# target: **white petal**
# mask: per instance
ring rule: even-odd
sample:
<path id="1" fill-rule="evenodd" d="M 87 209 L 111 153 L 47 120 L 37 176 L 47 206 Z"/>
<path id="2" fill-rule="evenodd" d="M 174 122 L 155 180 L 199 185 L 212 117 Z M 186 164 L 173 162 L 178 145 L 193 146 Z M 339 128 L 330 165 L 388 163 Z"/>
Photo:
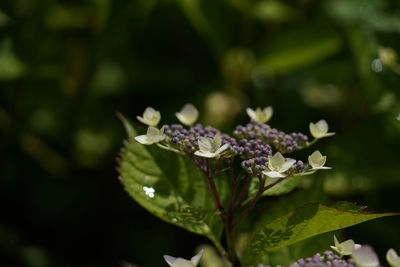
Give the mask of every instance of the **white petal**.
<path id="1" fill-rule="evenodd" d="M 355 243 L 354 241 L 350 239 L 351 240 L 347 240 L 341 243 L 340 245 L 342 252 L 341 254 L 346 255 L 351 255 L 353 250 L 355 247 Z"/>
<path id="2" fill-rule="evenodd" d="M 321 131 L 328 132 L 328 128 L 329 130 L 327 122 L 325 120 L 321 120 L 317 122 L 316 125 L 319 129 Z"/>
<path id="3" fill-rule="evenodd" d="M 224 151 L 229 148 L 230 145 L 229 144 L 225 144 L 221 146 L 215 153 L 216 154 L 220 154 Z"/>
<path id="4" fill-rule="evenodd" d="M 386 258 L 389 264 L 393 267 L 399 267 L 400 265 L 400 258 L 397 254 L 395 250 L 392 248 L 390 249 L 389 249 L 386 255 Z"/>
<path id="5" fill-rule="evenodd" d="M 204 252 L 203 248 L 199 253 L 191 258 L 191 262 L 195 265 L 193 266 L 197 266 L 200 261 L 201 258 Z"/>
<path id="6" fill-rule="evenodd" d="M 196 151 L 194 154 L 197 156 L 208 158 L 213 158 L 219 155 L 216 153 L 206 152 Z"/>
<path id="7" fill-rule="evenodd" d="M 338 241 L 335 235 L 334 234 L 334 238 L 335 250 L 339 249 L 338 248 L 340 243 Z"/>
<path id="8" fill-rule="evenodd" d="M 316 167 L 312 168 L 312 170 L 316 170 L 329 169 L 333 169 L 330 167 L 325 166 L 323 167 Z"/>
<path id="9" fill-rule="evenodd" d="M 362 246 L 362 247 L 358 249 L 354 249 L 352 254 L 352 258 L 356 264 L 356 266 L 367 267 L 376 267 L 380 265 L 379 260 L 376 254 L 373 249 L 369 246 Z"/>
<path id="10" fill-rule="evenodd" d="M 148 127 L 147 131 L 146 136 L 150 137 L 152 136 L 156 136 L 160 135 L 160 131 L 156 128 L 151 126 L 149 127 Z"/>
<path id="11" fill-rule="evenodd" d="M 198 141 L 199 150 L 202 152 L 206 153 L 207 152 L 212 152 L 213 148 L 213 140 L 209 138 L 205 137 L 200 137 Z"/>
<path id="12" fill-rule="evenodd" d="M 148 140 L 148 142 L 155 143 L 156 143 L 164 139 L 165 138 L 163 134 L 162 133 L 164 128 L 161 129 L 161 131 L 154 127 L 150 126 L 147 131 L 146 135 Z"/>
<path id="13" fill-rule="evenodd" d="M 267 176 L 271 178 L 281 178 L 286 176 L 281 174 L 281 173 L 274 171 L 263 171 L 262 173 Z"/>
<path id="14" fill-rule="evenodd" d="M 195 267 L 192 262 L 182 258 L 177 258 L 177 259 L 173 265 L 173 267 Z"/>
<path id="15" fill-rule="evenodd" d="M 340 254 L 340 253 L 339 249 L 335 246 L 330 246 L 331 248 Z"/>
<path id="16" fill-rule="evenodd" d="M 251 119 L 255 120 L 257 119 L 256 114 L 254 110 L 250 108 L 248 108 L 247 107 L 246 112 Z"/>
<path id="17" fill-rule="evenodd" d="M 148 125 L 147 122 L 144 118 L 140 116 L 136 116 L 137 119 L 142 123 Z"/>
<path id="18" fill-rule="evenodd" d="M 135 140 L 138 142 L 145 145 L 150 145 L 154 143 L 155 142 L 153 142 L 150 140 L 149 139 L 146 135 L 139 135 L 141 136 L 137 136 L 136 135 Z"/>
<path id="19" fill-rule="evenodd" d="M 322 155 L 317 149 L 313 154 L 308 157 L 308 160 L 313 169 L 316 169 L 321 167 L 325 164 L 326 160 L 326 156 L 322 156 Z"/>
<path id="20" fill-rule="evenodd" d="M 268 164 L 268 168 L 272 171 L 279 171 L 284 164 L 285 163 L 285 159 L 280 152 L 277 152 L 274 156 L 270 158 Z"/>
<path id="21" fill-rule="evenodd" d="M 167 255 L 165 255 L 163 256 L 165 260 L 168 264 L 169 266 L 173 266 L 173 265 L 176 261 L 177 259 L 174 257 Z"/>
<path id="22" fill-rule="evenodd" d="M 221 146 L 221 144 L 222 142 L 219 134 L 217 134 L 214 136 L 213 143 L 214 151 L 218 150 Z"/>
<path id="23" fill-rule="evenodd" d="M 194 124 L 198 118 L 199 113 L 195 106 L 191 104 L 185 104 L 185 105 L 181 110 L 180 112 L 175 113 L 176 116 L 180 122 L 188 126 L 190 126 Z"/>
<path id="24" fill-rule="evenodd" d="M 326 121 L 325 120 L 321 120 L 316 123 L 310 123 L 309 128 L 310 128 L 310 132 L 313 137 L 317 139 L 324 137 L 328 132 L 328 125 Z"/>
<path id="25" fill-rule="evenodd" d="M 288 159 L 283 165 L 280 169 L 279 172 L 283 172 L 282 173 L 286 171 L 295 164 L 296 160 L 292 159 Z"/>
<path id="26" fill-rule="evenodd" d="M 265 117 L 266 121 L 265 122 L 269 121 L 273 114 L 273 110 L 272 106 L 267 106 L 269 107 L 264 108 L 263 112 L 264 112 L 266 119 Z"/>
<path id="27" fill-rule="evenodd" d="M 137 116 L 137 119 L 144 124 L 151 126 L 156 126 L 159 122 L 161 118 L 160 112 L 158 111 L 157 111 L 151 107 L 147 107 L 144 112 L 143 115 L 143 117 Z"/>

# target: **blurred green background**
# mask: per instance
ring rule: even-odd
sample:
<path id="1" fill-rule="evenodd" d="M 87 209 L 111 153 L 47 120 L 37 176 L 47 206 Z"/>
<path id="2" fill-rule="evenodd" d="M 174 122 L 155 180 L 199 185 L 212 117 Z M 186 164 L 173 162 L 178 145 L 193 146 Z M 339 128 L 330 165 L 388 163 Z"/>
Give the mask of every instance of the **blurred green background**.
<path id="1" fill-rule="evenodd" d="M 197 246 L 207 240 L 162 222 L 137 205 L 127 194 L 117 179 L 116 159 L 126 133 L 115 115 L 118 110 L 132 119 L 150 105 L 162 111 L 163 123 L 174 123 L 174 114 L 188 101 L 200 108 L 202 122 L 220 127 L 228 133 L 238 123 L 246 123 L 245 107 L 273 105 L 275 113 L 270 125 L 286 131 L 301 131 L 308 134 L 308 124 L 324 117 L 337 135 L 316 145 L 328 158 L 328 165 L 334 169 L 311 178 L 321 180 L 321 189 L 333 200 L 353 200 L 377 212 L 400 211 L 400 68 L 396 53 L 400 51 L 400 2 L 396 0 L 105 0 L 2 0 L 0 4 L 0 254 L 1 266 L 127 266 L 130 262 L 143 266 L 164 266 L 162 254 L 190 257 Z M 345 237 L 373 245 L 385 266 L 384 254 L 391 246 L 400 252 L 400 219 L 395 216 L 352 227 L 344 232 Z"/>

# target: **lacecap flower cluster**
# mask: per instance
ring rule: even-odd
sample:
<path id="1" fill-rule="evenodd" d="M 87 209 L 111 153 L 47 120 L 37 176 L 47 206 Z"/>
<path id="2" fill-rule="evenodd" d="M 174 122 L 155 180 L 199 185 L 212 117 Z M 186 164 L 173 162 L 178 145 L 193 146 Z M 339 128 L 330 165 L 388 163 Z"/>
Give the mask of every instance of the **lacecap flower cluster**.
<path id="1" fill-rule="evenodd" d="M 192 159 L 201 158 L 214 159 L 218 161 L 229 160 L 234 157 L 240 158 L 242 168 L 247 172 L 256 176 L 275 179 L 309 174 L 321 169 L 329 169 L 325 166 L 326 158 L 318 150 L 310 155 L 307 163 L 291 158 L 284 158 L 284 154 L 306 148 L 315 143 L 318 139 L 330 136 L 335 133 L 328 133 L 328 125 L 324 119 L 314 123 L 310 123 L 310 133 L 315 138 L 311 142 L 306 134 L 300 133 L 287 133 L 271 127 L 267 122 L 271 119 L 273 112 L 272 107 L 260 108 L 255 109 L 247 108 L 247 113 L 250 118 L 249 124 L 236 126 L 232 136 L 221 132 L 217 129 L 210 126 L 205 126 L 199 123 L 195 124 L 200 114 L 193 104 L 186 104 L 176 115 L 181 124 L 164 125 L 160 128 L 156 128 L 162 118 L 160 112 L 150 107 L 146 108 L 142 116 L 137 116 L 138 120 L 149 127 L 146 134 L 134 137 L 137 141 L 145 145 L 155 144 L 164 149 L 179 153 Z M 204 160 L 196 160 L 197 164 L 203 164 Z"/>

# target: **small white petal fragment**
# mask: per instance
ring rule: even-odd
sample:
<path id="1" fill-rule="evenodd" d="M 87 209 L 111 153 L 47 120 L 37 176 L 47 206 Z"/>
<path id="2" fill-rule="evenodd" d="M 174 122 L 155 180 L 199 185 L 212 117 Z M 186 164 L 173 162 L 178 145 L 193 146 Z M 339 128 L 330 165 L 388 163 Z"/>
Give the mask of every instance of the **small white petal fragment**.
<path id="1" fill-rule="evenodd" d="M 280 152 L 277 152 L 274 156 L 269 159 L 268 166 L 269 171 L 263 171 L 263 174 L 271 178 L 281 178 L 287 176 L 283 174 L 283 173 L 290 169 L 295 163 L 296 161 L 293 159 L 285 159 Z"/>
<path id="2" fill-rule="evenodd" d="M 195 106 L 191 104 L 185 104 L 183 108 L 182 108 L 180 112 L 175 113 L 176 116 L 181 123 L 187 126 L 191 126 L 192 125 L 197 121 L 199 114 L 199 113 Z"/>
<path id="3" fill-rule="evenodd" d="M 138 136 L 135 137 L 135 140 L 142 144 L 147 145 L 149 145 L 160 142 L 160 141 L 164 140 L 165 136 L 164 135 L 164 127 L 162 127 L 159 131 L 157 128 L 150 126 L 147 131 L 146 135 L 142 135 Z"/>
<path id="4" fill-rule="evenodd" d="M 200 261 L 202 256 L 203 256 L 204 251 L 203 248 L 200 252 L 191 258 L 191 262 L 195 265 L 193 266 L 197 266 L 198 265 Z"/>
<path id="5" fill-rule="evenodd" d="M 148 187 L 144 186 L 143 189 L 145 192 L 145 194 L 151 198 L 154 198 L 154 194 L 155 192 L 154 188 L 150 187 Z"/>
<path id="6" fill-rule="evenodd" d="M 137 117 L 138 120 L 144 124 L 155 127 L 160 121 L 161 120 L 161 116 L 159 111 L 157 111 L 151 107 L 147 107 L 144 112 L 142 117 L 138 116 Z"/>
<path id="7" fill-rule="evenodd" d="M 399 256 L 393 248 L 392 248 L 390 249 L 389 249 L 386 255 L 387 262 L 393 267 L 400 267 L 400 258 Z"/>
<path id="8" fill-rule="evenodd" d="M 250 109 L 252 108 L 247 108 L 246 111 L 249 117 L 253 120 L 260 123 L 264 123 L 268 122 L 271 118 L 273 114 L 273 108 L 270 106 L 269 106 L 262 109 L 258 107 L 256 110 Z"/>
<path id="9" fill-rule="evenodd" d="M 341 256 L 346 255 L 351 255 L 353 251 L 353 250 L 361 248 L 362 247 L 358 244 L 354 244 L 356 243 L 352 240 L 347 240 L 341 243 L 339 243 L 335 235 L 334 237 L 334 242 L 335 246 L 331 246 L 331 248 L 340 254 Z"/>
<path id="10" fill-rule="evenodd" d="M 322 155 L 318 150 L 313 153 L 313 154 L 308 157 L 309 164 L 311 165 L 312 169 L 312 170 L 325 169 L 332 169 L 329 167 L 324 167 L 325 162 L 327 157 L 326 156 L 322 156 Z"/>
<path id="11" fill-rule="evenodd" d="M 376 267 L 380 266 L 379 260 L 376 254 L 372 248 L 371 247 L 366 245 L 361 247 L 357 249 L 354 249 L 351 257 L 356 264 L 356 266 L 365 267 Z"/>
<path id="12" fill-rule="evenodd" d="M 172 267 L 196 267 L 199 263 L 202 256 L 204 252 L 204 250 L 201 250 L 198 254 L 193 257 L 192 257 L 190 261 L 179 257 L 177 258 L 167 255 L 165 255 L 163 256 L 168 265 Z"/>
<path id="13" fill-rule="evenodd" d="M 311 135 L 315 138 L 318 139 L 325 137 L 328 137 L 333 135 L 336 133 L 328 133 L 329 128 L 327 123 L 325 120 L 321 120 L 313 124 L 312 121 L 309 126 Z"/>
<path id="14" fill-rule="evenodd" d="M 281 178 L 286 176 L 276 171 L 264 171 L 263 174 L 271 178 Z"/>
<path id="15" fill-rule="evenodd" d="M 213 139 L 206 137 L 200 137 L 198 141 L 199 149 L 199 150 L 194 153 L 196 155 L 201 157 L 210 158 L 219 157 L 223 152 L 229 148 L 229 144 L 225 144 L 221 146 L 222 142 L 222 141 L 219 135 L 217 135 L 219 134 L 215 135 Z"/>
<path id="16" fill-rule="evenodd" d="M 163 256 L 165 260 L 169 266 L 173 266 L 173 265 L 176 261 L 177 259 L 174 257 L 167 255 L 165 255 Z"/>

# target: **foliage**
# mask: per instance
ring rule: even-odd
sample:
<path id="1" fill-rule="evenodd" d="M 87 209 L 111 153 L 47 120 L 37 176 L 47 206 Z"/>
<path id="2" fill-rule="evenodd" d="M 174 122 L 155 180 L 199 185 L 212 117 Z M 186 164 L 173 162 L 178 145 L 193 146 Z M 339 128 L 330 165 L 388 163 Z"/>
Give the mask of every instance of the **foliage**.
<path id="1" fill-rule="evenodd" d="M 265 192 L 272 195 L 262 197 L 253 214 L 237 228 L 239 232 L 250 232 L 260 217 L 279 217 L 308 202 L 323 203 L 329 206 L 336 200 L 348 200 L 368 205 L 370 210 L 382 212 L 398 210 L 400 184 L 399 147 L 400 128 L 399 119 L 400 106 L 398 85 L 400 81 L 397 55 L 399 51 L 399 0 L 291 0 L 227 0 L 223 1 L 137 0 L 132 1 L 88 0 L 21 0 L 0 2 L 0 199 L 2 215 L 0 219 L 0 253 L 4 266 L 115 266 L 131 262 L 144 266 L 163 266 L 162 254 L 192 256 L 197 244 L 207 242 L 204 238 L 163 223 L 129 198 L 117 180 L 114 160 L 119 152 L 124 132 L 115 114 L 117 110 L 133 119 L 149 105 L 159 107 L 165 114 L 162 120 L 171 124 L 173 115 L 188 100 L 200 108 L 202 122 L 230 132 L 234 124 L 244 122 L 245 107 L 274 105 L 276 112 L 270 123 L 283 130 L 307 131 L 306 119 L 315 122 L 324 117 L 337 134 L 332 141 L 321 140 L 317 148 L 327 156 L 331 171 L 290 179 Z M 363 244 L 372 243 L 381 259 L 389 246 L 399 251 L 400 216 L 388 219 L 372 221 L 345 229 L 342 234 Z M 269 253 L 263 264 L 281 264 L 281 258 L 293 260 L 313 255 L 331 244 L 333 238 L 325 233 Z M 286 184 L 296 188 L 283 195 L 273 191 Z M 253 179 L 250 187 L 257 193 L 258 179 Z M 293 157 L 304 157 L 313 151 L 304 150 Z M 307 196 L 298 197 L 301 191 Z"/>
<path id="2" fill-rule="evenodd" d="M 331 207 L 321 204 L 308 204 L 290 211 L 282 216 L 270 218 L 268 223 L 262 220 L 249 239 L 241 260 L 236 254 L 235 227 L 240 223 L 254 206 L 258 199 L 271 189 L 277 188 L 271 195 L 280 195 L 290 192 L 300 183 L 299 178 L 313 173 L 318 169 L 324 169 L 326 158 L 317 151 L 312 154 L 307 165 L 293 159 L 286 159 L 278 152 L 272 157 L 269 144 L 274 144 L 279 150 L 287 152 L 309 146 L 322 137 L 328 136 L 328 126 L 325 121 L 320 121 L 320 128 L 310 123 L 311 134 L 316 138 L 310 143 L 303 134 L 295 134 L 287 135 L 280 131 L 279 138 L 275 139 L 275 130 L 266 124 L 264 118 L 261 109 L 257 110 L 258 117 L 250 108 L 249 115 L 253 120 L 246 127 L 238 126 L 234 132 L 239 141 L 220 133 L 211 127 L 204 128 L 199 124 L 187 130 L 180 125 L 164 125 L 161 131 L 155 130 L 155 135 L 160 136 L 149 143 L 137 134 L 131 123 L 120 114 L 120 117 L 128 133 L 128 139 L 122 151 L 119 170 L 122 182 L 129 193 L 139 204 L 155 215 L 168 222 L 209 238 L 223 256 L 230 260 L 233 266 L 241 266 L 241 261 L 245 264 L 258 264 L 262 258 L 267 256 L 269 252 L 275 251 L 316 235 L 344 228 L 370 220 L 386 216 L 399 215 L 395 213 L 367 213 L 352 203 L 338 203 Z M 249 173 L 238 197 L 236 191 L 244 175 L 243 171 L 234 179 L 232 162 L 236 156 L 242 158 L 241 167 Z M 227 175 L 214 176 L 220 161 L 226 161 L 228 167 L 218 172 L 226 171 Z M 222 247 L 221 239 L 222 227 L 225 227 L 227 250 Z M 159 121 L 160 113 L 157 111 L 158 119 L 156 123 L 139 120 L 150 125 L 148 129 L 153 129 Z M 241 204 L 246 206 L 239 216 L 235 216 L 235 211 Z M 256 193 L 250 186 L 256 178 L 258 180 Z M 143 145 L 152 145 L 156 143 L 159 147 L 156 151 L 153 146 L 147 149 Z M 247 194 L 251 204 L 241 203 Z M 179 120 L 186 121 L 181 114 L 176 114 Z M 216 158 L 212 169 L 210 158 Z M 155 110 L 148 107 L 143 116 L 149 109 L 153 115 Z M 316 169 L 315 162 L 321 160 Z M 210 210 L 214 201 L 215 209 Z M 191 109 L 196 111 L 197 120 L 197 111 L 192 105 Z M 294 179 L 292 183 L 283 183 Z M 260 117 L 264 122 L 257 122 Z M 150 139 L 149 130 L 146 136 Z M 168 150 L 160 152 L 160 148 Z M 229 196 L 229 206 L 226 201 Z M 147 188 L 151 188 L 150 195 Z M 272 115 L 272 109 L 268 111 Z M 271 176 L 270 173 L 278 173 Z"/>

